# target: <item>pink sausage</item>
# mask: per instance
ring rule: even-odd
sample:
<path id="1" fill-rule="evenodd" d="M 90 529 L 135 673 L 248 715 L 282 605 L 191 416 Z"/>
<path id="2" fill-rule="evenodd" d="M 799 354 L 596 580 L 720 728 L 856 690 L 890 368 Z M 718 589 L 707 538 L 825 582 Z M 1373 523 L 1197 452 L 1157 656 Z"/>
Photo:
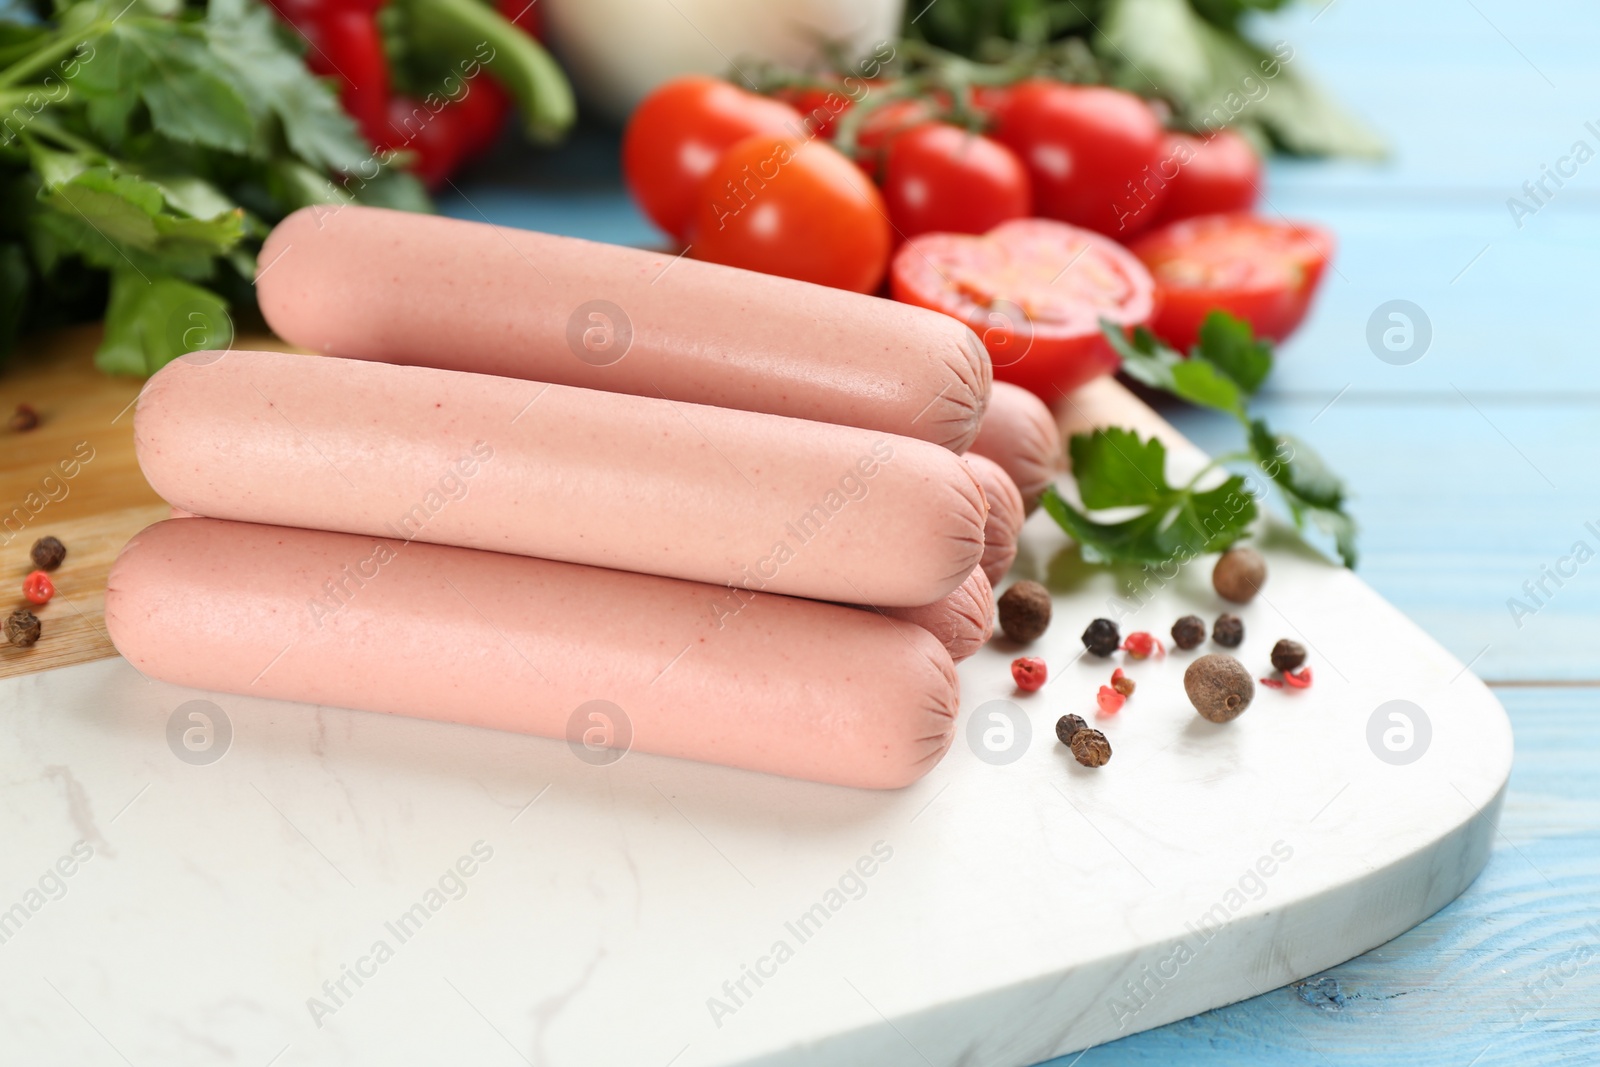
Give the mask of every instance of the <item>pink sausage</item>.
<path id="1" fill-rule="evenodd" d="M 939 601 L 921 607 L 883 609 L 883 613 L 891 618 L 914 624 L 937 638 L 956 663 L 971 656 L 992 636 L 995 611 L 992 587 L 983 570 L 979 567 L 955 590 Z"/>
<path id="2" fill-rule="evenodd" d="M 977 483 L 959 457 L 934 444 L 868 430 L 627 395 L 440 370 L 272 352 L 231 352 L 218 360 L 174 361 L 147 382 L 135 416 L 136 453 L 149 484 L 172 505 L 202 516 L 428 541 L 831 600 L 898 605 L 929 604 L 958 586 L 981 558 L 985 506 Z"/>
<path id="3" fill-rule="evenodd" d="M 665 254 L 427 215 L 351 206 L 300 209 L 275 227 L 260 253 L 256 295 L 273 332 L 297 345 L 337 356 L 469 371 L 839 423 L 916 437 L 963 452 L 976 433 L 992 380 L 987 352 L 969 328 L 948 316 L 887 300 Z"/>
<path id="4" fill-rule="evenodd" d="M 982 488 L 989 510 L 984 529 L 984 549 L 981 566 L 991 585 L 998 584 L 1009 570 L 1017 554 L 1019 535 L 1026 517 L 1022 496 L 1015 483 L 997 463 L 974 452 L 962 457 Z"/>
<path id="5" fill-rule="evenodd" d="M 1016 484 L 1024 499 L 1026 512 L 1031 513 L 1043 491 L 1065 467 L 1065 450 L 1058 426 L 1049 408 L 1033 393 L 1009 383 L 994 382 L 987 411 L 971 449 L 1000 465 Z"/>
<path id="6" fill-rule="evenodd" d="M 727 588 L 495 553 L 357 536 L 196 518 L 158 522 L 131 540 L 110 570 L 105 605 L 106 626 L 120 654 L 153 679 L 201 689 L 390 713 L 559 738 L 600 743 L 840 785 L 894 789 L 916 780 L 936 764 L 950 743 L 958 701 L 957 679 L 949 656 L 932 636 L 853 608 L 758 593 L 737 597 Z"/>

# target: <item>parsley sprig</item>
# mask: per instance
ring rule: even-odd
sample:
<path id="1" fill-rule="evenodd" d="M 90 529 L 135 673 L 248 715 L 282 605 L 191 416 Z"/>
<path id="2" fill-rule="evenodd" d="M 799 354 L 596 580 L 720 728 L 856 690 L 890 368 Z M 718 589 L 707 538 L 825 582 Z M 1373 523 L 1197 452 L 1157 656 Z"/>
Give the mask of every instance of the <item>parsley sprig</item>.
<path id="1" fill-rule="evenodd" d="M 1140 327 L 1128 337 L 1118 325 L 1103 321 L 1102 330 L 1122 359 L 1122 370 L 1142 384 L 1235 417 L 1245 432 L 1245 450 L 1218 457 L 1184 484 L 1173 486 L 1166 477 L 1166 450 L 1160 441 L 1120 427 L 1073 435 L 1068 448 L 1082 509 L 1071 504 L 1052 488 L 1047 490 L 1041 504 L 1092 561 L 1156 564 L 1223 550 L 1244 536 L 1260 512 L 1248 476 L 1232 471 L 1220 483 L 1201 489 L 1217 469 L 1246 462 L 1277 488 L 1298 528 L 1313 525 L 1332 538 L 1343 563 L 1352 568 L 1356 561 L 1356 524 L 1346 509 L 1346 491 L 1341 479 L 1299 438 L 1273 431 L 1264 420 L 1251 414 L 1247 405 L 1270 371 L 1273 357 L 1270 343 L 1254 337 L 1248 324 L 1219 311 L 1209 314 L 1187 359 Z"/>

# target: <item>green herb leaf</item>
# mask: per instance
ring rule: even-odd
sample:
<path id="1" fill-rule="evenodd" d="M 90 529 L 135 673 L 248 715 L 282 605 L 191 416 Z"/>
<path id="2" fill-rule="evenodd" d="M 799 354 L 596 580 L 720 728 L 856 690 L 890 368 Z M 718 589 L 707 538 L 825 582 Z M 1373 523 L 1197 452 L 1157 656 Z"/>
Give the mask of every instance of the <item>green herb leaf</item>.
<path id="1" fill-rule="evenodd" d="M 1118 428 L 1109 428 L 1090 434 L 1074 434 L 1068 446 L 1081 500 L 1087 508 L 1094 510 L 1125 506 L 1158 504 L 1171 493 L 1165 478 L 1166 451 L 1162 443 L 1154 438 L 1142 442 L 1134 431 Z"/>
<path id="2" fill-rule="evenodd" d="M 1257 507 L 1241 476 L 1231 475 L 1209 490 L 1196 490 L 1193 485 L 1173 487 L 1165 476 L 1166 449 L 1158 439 L 1142 440 L 1135 431 L 1113 428 L 1073 436 L 1069 446 L 1084 511 L 1072 506 L 1052 488 L 1046 490 L 1041 505 L 1080 546 L 1089 561 L 1156 563 L 1187 558 L 1224 549 L 1242 537 L 1257 515 Z M 1087 512 L 1133 507 L 1145 509 L 1134 517 L 1113 521 L 1098 521 Z"/>
<path id="3" fill-rule="evenodd" d="M 94 356 L 97 367 L 109 374 L 148 376 L 172 360 L 193 351 L 229 348 L 233 339 L 233 328 L 225 300 L 209 290 L 170 277 L 147 280 L 131 270 L 113 271 L 103 342 Z"/>
<path id="4" fill-rule="evenodd" d="M 1185 359 L 1174 350 L 1158 341 L 1143 327 L 1137 328 L 1131 339 L 1124 334 L 1122 328 L 1106 320 L 1101 321 L 1102 332 L 1122 359 L 1122 370 L 1131 377 L 1153 388 L 1161 389 L 1190 402 L 1229 413 L 1242 421 L 1245 417 L 1244 396 L 1238 384 L 1215 365 L 1203 358 Z"/>
<path id="5" fill-rule="evenodd" d="M 371 152 L 359 134 L 353 121 L 341 110 L 331 89 L 308 72 L 301 59 L 282 45 L 275 16 L 252 0 L 210 0 L 203 27 L 207 44 L 215 59 L 238 80 L 244 97 L 259 119 L 274 117 L 293 153 L 314 168 L 349 172 L 370 160 Z"/>
<path id="6" fill-rule="evenodd" d="M 1255 338 L 1249 323 L 1220 310 L 1212 310 L 1203 321 L 1199 333 L 1199 340 L 1191 354 L 1191 358 L 1201 358 L 1212 364 L 1236 383 L 1246 395 L 1255 395 L 1273 367 L 1273 349 L 1269 342 Z"/>
<path id="7" fill-rule="evenodd" d="M 1249 448 L 1255 463 L 1279 488 L 1298 527 L 1303 528 L 1308 520 L 1335 539 L 1336 549 L 1345 565 L 1353 568 L 1357 561 L 1355 521 L 1345 510 L 1345 485 L 1303 441 L 1289 435 L 1272 432 L 1263 420 L 1255 419 L 1249 425 Z"/>
<path id="8" fill-rule="evenodd" d="M 14 346 L 21 328 L 32 288 L 32 268 L 25 248 L 17 243 L 8 242 L 0 245 L 0 365 L 4 364 Z"/>

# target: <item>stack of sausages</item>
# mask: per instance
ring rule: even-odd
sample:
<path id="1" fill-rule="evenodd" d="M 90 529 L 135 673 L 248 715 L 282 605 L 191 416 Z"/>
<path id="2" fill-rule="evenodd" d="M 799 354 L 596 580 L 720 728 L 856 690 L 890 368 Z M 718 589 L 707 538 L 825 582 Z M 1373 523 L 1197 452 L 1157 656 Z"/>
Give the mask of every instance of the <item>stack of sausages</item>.
<path id="1" fill-rule="evenodd" d="M 1062 449 L 1051 413 L 1031 394 L 995 383 L 982 344 L 961 322 L 907 305 L 645 251 L 373 208 L 304 210 L 281 223 L 265 243 L 257 285 L 262 311 L 279 336 L 324 356 L 238 351 L 191 354 L 153 376 L 140 398 L 134 427 L 141 470 L 179 517 L 148 528 L 126 546 L 107 583 L 106 622 L 118 650 L 148 676 L 199 688 L 418 716 L 645 751 L 857 787 L 898 788 L 924 775 L 949 747 L 960 697 L 954 664 L 989 638 L 995 582 L 1011 564 L 1023 515 L 1053 474 Z"/>

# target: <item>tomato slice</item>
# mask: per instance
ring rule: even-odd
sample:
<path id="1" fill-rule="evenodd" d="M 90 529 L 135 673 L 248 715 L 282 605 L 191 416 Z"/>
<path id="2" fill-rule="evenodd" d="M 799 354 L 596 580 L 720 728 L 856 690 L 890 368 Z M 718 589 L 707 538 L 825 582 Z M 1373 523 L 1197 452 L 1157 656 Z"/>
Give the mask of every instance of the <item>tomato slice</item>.
<path id="1" fill-rule="evenodd" d="M 1159 311 L 1150 327 L 1158 337 L 1183 352 L 1196 342 L 1201 322 L 1214 309 L 1222 309 L 1249 322 L 1256 334 L 1279 342 L 1292 333 L 1304 317 L 1336 244 L 1330 232 L 1310 224 L 1266 219 L 1244 214 L 1221 214 L 1185 219 L 1143 236 L 1129 247 L 1148 268 L 1157 288 Z"/>
<path id="2" fill-rule="evenodd" d="M 1050 402 L 1093 378 L 1115 371 L 1120 362 L 1099 329 L 1102 318 L 1128 328 L 1147 322 L 1153 310 L 1153 283 L 1141 263 L 1119 244 L 1090 231 L 1050 220 L 1026 219 L 1005 222 L 980 237 L 937 232 L 913 238 L 896 254 L 891 267 L 891 293 L 896 299 L 942 312 L 966 322 L 982 338 L 990 354 L 996 378 L 1023 386 Z"/>

